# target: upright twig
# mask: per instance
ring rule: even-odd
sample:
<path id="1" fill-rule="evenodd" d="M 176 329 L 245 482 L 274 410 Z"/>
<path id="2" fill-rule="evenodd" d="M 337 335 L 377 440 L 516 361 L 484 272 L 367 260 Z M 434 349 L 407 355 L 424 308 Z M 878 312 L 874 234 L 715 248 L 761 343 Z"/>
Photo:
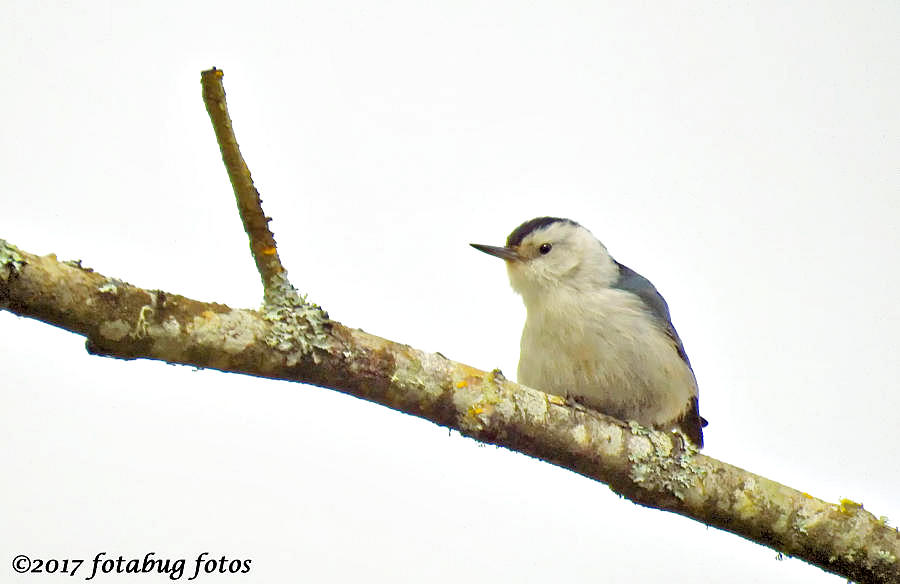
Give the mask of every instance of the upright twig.
<path id="1" fill-rule="evenodd" d="M 328 332 L 331 324 L 327 313 L 316 304 L 310 302 L 293 287 L 279 257 L 274 237 L 268 226 L 269 219 L 263 211 L 259 194 L 253 183 L 249 169 L 240 151 L 228 112 L 223 81 L 223 71 L 215 67 L 200 74 L 203 97 L 235 195 L 239 213 L 249 239 L 251 251 L 264 287 L 263 318 L 273 325 L 265 341 L 271 346 L 287 354 L 289 362 L 294 363 L 312 354 L 313 350 L 329 345 Z"/>
<path id="2" fill-rule="evenodd" d="M 568 404 L 565 399 L 509 382 L 497 372 L 487 372 L 353 329 L 329 319 L 323 310 L 301 298 L 288 283 L 248 171 L 239 152 L 225 107 L 220 70 L 204 71 L 204 95 L 266 291 L 266 302 L 261 311 L 233 309 L 154 290 L 142 289 L 51 256 L 36 257 L 0 239 L 0 307 L 86 336 L 90 352 L 126 358 L 146 358 L 325 386 L 451 427 L 474 439 L 520 451 L 608 484 L 614 491 L 638 503 L 684 515 L 796 557 L 858 582 L 900 583 L 900 533 L 849 499 L 833 504 L 701 454 L 666 433 L 651 430 Z"/>
<path id="3" fill-rule="evenodd" d="M 250 241 L 251 252 L 261 277 L 267 299 L 274 287 L 287 282 L 287 276 L 278 254 L 275 239 L 268 225 L 270 218 L 266 217 L 263 211 L 259 194 L 253 183 L 250 171 L 240 151 L 227 108 L 224 86 L 222 81 L 223 71 L 214 67 L 201 73 L 201 81 L 203 98 L 213 126 L 227 172 L 234 191 L 240 216 Z"/>

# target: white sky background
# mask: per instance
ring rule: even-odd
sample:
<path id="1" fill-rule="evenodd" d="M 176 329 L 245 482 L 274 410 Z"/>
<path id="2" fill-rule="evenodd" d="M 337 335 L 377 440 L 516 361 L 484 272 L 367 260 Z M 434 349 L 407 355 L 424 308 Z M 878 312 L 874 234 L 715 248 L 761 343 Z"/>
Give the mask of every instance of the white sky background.
<path id="1" fill-rule="evenodd" d="M 262 293 L 200 94 L 200 70 L 222 67 L 235 128 L 294 284 L 345 324 L 514 377 L 524 308 L 508 286 L 502 263 L 467 247 L 469 242 L 500 243 L 517 224 L 538 214 L 572 217 L 591 229 L 618 259 L 650 278 L 665 295 L 700 382 L 708 454 L 831 501 L 848 497 L 900 524 L 898 304 L 900 225 L 900 6 L 896 2 L 703 5 L 572 3 L 289 3 L 250 7 L 251 3 L 6 2 L 0 22 L 3 127 L 0 137 L 0 236 L 32 253 L 54 253 L 134 284 L 241 307 L 257 307 Z M 209 575 L 196 581 L 305 582 L 842 582 L 818 569 L 686 518 L 638 507 L 595 482 L 515 453 L 475 443 L 441 427 L 328 390 L 145 361 L 128 362 L 88 356 L 81 337 L 0 312 L 0 467 L 0 581 L 63 582 L 63 575 L 15 576 L 9 564 L 16 553 L 42 558 L 142 557 L 145 553 L 192 562 L 199 552 L 253 560 L 248 577 Z M 165 576 L 108 577 L 93 582 L 165 582 Z"/>

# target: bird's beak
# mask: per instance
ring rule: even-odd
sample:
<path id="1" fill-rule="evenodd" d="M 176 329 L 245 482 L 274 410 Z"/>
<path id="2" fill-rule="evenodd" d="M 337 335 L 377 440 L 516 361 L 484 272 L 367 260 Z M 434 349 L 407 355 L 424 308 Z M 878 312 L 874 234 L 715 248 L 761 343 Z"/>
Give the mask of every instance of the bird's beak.
<path id="1" fill-rule="evenodd" d="M 472 243 L 471 246 L 476 249 L 485 253 L 498 257 L 507 261 L 520 261 L 523 259 L 515 248 L 494 246 Z"/>

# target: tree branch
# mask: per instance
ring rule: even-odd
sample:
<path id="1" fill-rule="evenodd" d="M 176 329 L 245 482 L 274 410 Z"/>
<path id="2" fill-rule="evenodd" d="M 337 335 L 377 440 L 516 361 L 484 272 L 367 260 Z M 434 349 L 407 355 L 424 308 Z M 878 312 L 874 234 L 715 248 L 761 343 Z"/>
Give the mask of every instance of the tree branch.
<path id="1" fill-rule="evenodd" d="M 486 372 L 351 328 L 331 320 L 279 332 L 263 312 L 203 302 L 156 290 L 146 290 L 102 275 L 74 263 L 58 262 L 53 255 L 37 257 L 0 240 L 0 307 L 86 336 L 89 352 L 123 358 L 146 358 L 328 387 L 445 425 L 477 440 L 522 452 L 608 484 L 615 492 L 643 505 L 671 511 L 728 531 L 856 581 L 886 583 L 900 581 L 900 533 L 850 500 L 831 504 L 684 447 L 673 435 L 627 424 L 594 411 L 568 405 L 563 398 L 511 383 L 496 372 Z M 294 340 L 288 347 L 282 344 L 284 331 L 290 330 Z"/>
<path id="2" fill-rule="evenodd" d="M 563 398 L 511 383 L 498 372 L 487 372 L 341 325 L 312 303 L 270 290 L 293 291 L 285 278 L 259 200 L 237 147 L 224 104 L 224 92 L 209 99 L 204 95 L 234 187 L 254 255 L 266 289 L 267 302 L 261 310 L 234 309 L 156 290 L 145 290 L 95 272 L 76 263 L 57 261 L 54 255 L 37 257 L 0 240 L 0 309 L 36 319 L 85 336 L 90 353 L 129 359 L 146 358 L 328 387 L 445 425 L 477 440 L 522 452 L 608 484 L 612 490 L 642 505 L 671 511 L 728 531 L 858 582 L 900 582 L 900 533 L 850 500 L 831 504 L 697 452 L 670 433 L 654 431 L 569 404 Z M 221 86 L 221 71 L 204 72 Z"/>
<path id="3" fill-rule="evenodd" d="M 274 236 L 267 226 L 271 218 L 266 217 L 262 209 L 260 196 L 252 181 L 251 174 L 240 151 L 227 108 L 224 86 L 222 80 L 224 74 L 222 70 L 213 68 L 201 73 L 202 96 L 209 115 L 229 178 L 232 184 L 240 216 L 250 241 L 250 249 L 267 294 L 281 283 L 287 283 L 286 272 L 278 255 Z"/>

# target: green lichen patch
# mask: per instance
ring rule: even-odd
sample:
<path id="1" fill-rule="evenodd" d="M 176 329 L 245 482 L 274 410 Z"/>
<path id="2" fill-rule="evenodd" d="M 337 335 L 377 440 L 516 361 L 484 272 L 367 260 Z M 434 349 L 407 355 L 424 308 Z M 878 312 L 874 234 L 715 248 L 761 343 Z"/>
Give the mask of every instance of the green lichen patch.
<path id="1" fill-rule="evenodd" d="M 261 310 L 262 318 L 272 324 L 271 329 L 265 340 L 269 346 L 288 355 L 287 366 L 293 366 L 305 357 L 311 357 L 318 363 L 316 350 L 328 350 L 335 342 L 329 332 L 330 321 L 327 312 L 319 306 L 308 301 L 305 295 L 301 295 L 289 282 L 285 272 L 272 278 L 266 288 L 264 305 Z"/>
<path id="2" fill-rule="evenodd" d="M 627 439 L 628 459 L 631 464 L 630 475 L 634 482 L 650 490 L 668 492 L 683 502 L 692 489 L 696 488 L 698 481 L 705 475 L 705 470 L 694 461 L 695 449 L 686 448 L 676 452 L 675 435 L 667 432 L 655 431 L 645 428 L 633 422 L 628 423 L 633 434 Z"/>
<path id="3" fill-rule="evenodd" d="M 10 277 L 17 276 L 21 270 L 27 263 L 24 258 L 19 249 L 0 238 L 0 280 L 8 281 Z"/>
<path id="4" fill-rule="evenodd" d="M 877 550 L 875 554 L 876 556 L 876 561 L 888 565 L 888 566 L 894 564 L 897 560 L 896 556 L 889 551 L 885 550 Z"/>
<path id="5" fill-rule="evenodd" d="M 106 278 L 97 288 L 98 292 L 112 296 L 118 296 L 119 288 L 127 286 L 127 283 L 116 278 Z"/>

